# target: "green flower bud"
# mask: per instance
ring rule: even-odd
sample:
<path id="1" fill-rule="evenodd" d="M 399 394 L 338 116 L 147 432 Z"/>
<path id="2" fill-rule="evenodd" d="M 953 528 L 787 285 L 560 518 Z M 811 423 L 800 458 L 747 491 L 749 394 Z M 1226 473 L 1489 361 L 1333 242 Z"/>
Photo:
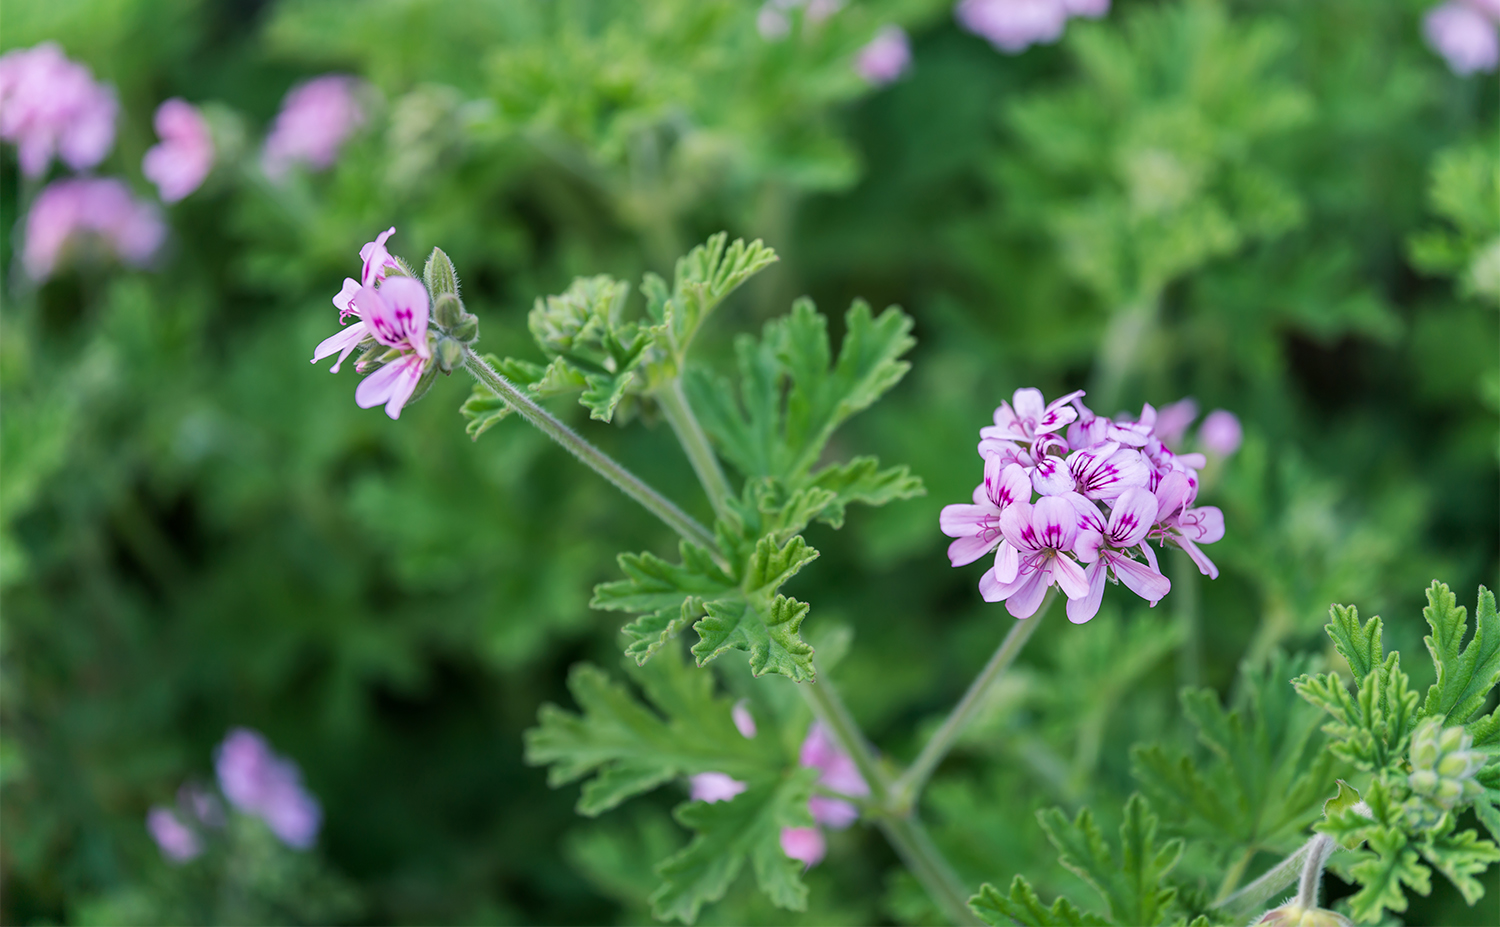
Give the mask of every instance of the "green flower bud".
<path id="1" fill-rule="evenodd" d="M 1452 810 L 1464 796 L 1464 782 L 1452 779 L 1442 779 L 1439 783 L 1433 800 L 1441 807 Z"/>
<path id="2" fill-rule="evenodd" d="M 1461 726 L 1453 726 L 1442 731 L 1439 741 L 1439 749 L 1444 753 L 1450 753 L 1467 749 L 1472 746 L 1472 738 L 1467 735 Z"/>
<path id="3" fill-rule="evenodd" d="M 438 339 L 436 353 L 437 365 L 445 374 L 450 373 L 456 367 L 461 365 L 464 349 L 464 345 L 450 337 L 445 336 Z"/>
<path id="4" fill-rule="evenodd" d="M 1411 774 L 1409 778 L 1409 784 L 1412 790 L 1421 795 L 1432 795 L 1438 786 L 1440 781 L 1438 774 L 1429 769 L 1419 769 Z"/>
<path id="5" fill-rule="evenodd" d="M 1472 772 L 1477 771 L 1477 766 L 1474 762 L 1475 756 L 1471 751 L 1448 753 L 1437 763 L 1437 773 L 1445 779 L 1462 779 L 1468 777 Z"/>
<path id="6" fill-rule="evenodd" d="M 466 314 L 461 299 L 454 293 L 443 293 L 435 296 L 434 318 L 438 325 L 445 329 L 451 329 L 460 322 Z"/>
<path id="7" fill-rule="evenodd" d="M 478 337 L 478 321 L 476 316 L 465 312 L 458 322 L 450 329 L 450 333 L 453 338 L 464 344 L 472 344 Z"/>
<path id="8" fill-rule="evenodd" d="M 1305 908 L 1298 905 L 1294 901 L 1269 912 L 1255 923 L 1280 927 L 1354 927 L 1350 920 L 1337 912 L 1317 907 Z"/>

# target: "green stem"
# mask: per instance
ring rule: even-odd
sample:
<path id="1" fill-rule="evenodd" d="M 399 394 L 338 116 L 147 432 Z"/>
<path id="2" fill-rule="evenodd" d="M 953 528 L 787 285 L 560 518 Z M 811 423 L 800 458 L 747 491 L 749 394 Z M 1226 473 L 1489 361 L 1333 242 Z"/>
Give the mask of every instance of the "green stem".
<path id="1" fill-rule="evenodd" d="M 1315 907 L 1317 883 L 1324 865 L 1336 846 L 1333 839 L 1318 833 L 1299 849 L 1256 880 L 1238 891 L 1226 895 L 1223 889 L 1211 908 L 1228 913 L 1245 913 L 1263 908 L 1295 881 L 1301 879 L 1302 887 L 1313 895 Z M 1246 851 L 1245 864 L 1255 854 L 1253 847 Z M 1238 871 L 1243 873 L 1244 866 L 1237 866 Z"/>
<path id="2" fill-rule="evenodd" d="M 1016 621 L 991 658 L 938 730 L 934 733 L 910 767 L 894 785 L 896 809 L 913 807 L 927 780 L 947 754 L 993 686 L 1009 667 L 1044 618 L 1056 596 L 1056 590 L 1049 590 L 1039 610 L 1030 618 Z"/>
<path id="3" fill-rule="evenodd" d="M 968 892 L 930 838 L 924 826 L 910 809 L 898 811 L 891 807 L 891 783 L 885 769 L 878 763 L 862 733 L 825 674 L 819 674 L 817 682 L 797 686 L 816 716 L 824 725 L 839 748 L 852 758 L 871 790 L 871 804 L 881 810 L 875 820 L 898 855 L 943 912 L 955 924 L 970 925 L 979 923 L 967 906 Z"/>
<path id="4" fill-rule="evenodd" d="M 520 415 L 652 513 L 684 538 L 705 548 L 726 568 L 712 533 L 673 503 L 543 408 L 466 346 L 463 358 L 465 368 L 483 385 L 511 405 Z"/>
<path id="5" fill-rule="evenodd" d="M 717 515 L 724 515 L 726 499 L 732 495 L 728 482 L 707 436 L 693 412 L 683 391 L 681 378 L 677 377 L 652 394 L 676 434 L 694 469 Z"/>
<path id="6" fill-rule="evenodd" d="M 1115 310 L 1100 345 L 1092 381 L 1089 388 L 1089 405 L 1101 414 L 1110 415 L 1118 402 L 1125 383 L 1138 365 L 1139 355 L 1156 323 L 1159 299 L 1155 292 L 1140 296 Z"/>

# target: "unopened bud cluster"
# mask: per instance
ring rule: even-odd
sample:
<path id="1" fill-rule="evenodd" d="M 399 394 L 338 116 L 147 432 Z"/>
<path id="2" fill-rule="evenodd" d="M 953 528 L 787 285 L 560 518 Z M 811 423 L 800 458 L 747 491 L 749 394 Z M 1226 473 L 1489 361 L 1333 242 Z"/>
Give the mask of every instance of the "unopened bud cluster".
<path id="1" fill-rule="evenodd" d="M 1473 739 L 1461 725 L 1443 728 L 1437 719 L 1429 718 L 1421 723 L 1413 735 L 1410 757 L 1412 769 L 1407 781 L 1414 795 L 1404 806 L 1408 816 L 1419 824 L 1434 825 L 1442 814 L 1481 796 L 1484 790 L 1474 777 L 1486 762 L 1486 755 L 1473 749 Z"/>
<path id="2" fill-rule="evenodd" d="M 402 408 L 425 394 L 439 370 L 447 375 L 461 363 L 467 349 L 478 337 L 478 319 L 464 308 L 453 263 L 442 250 L 434 247 L 420 283 L 406 264 L 386 251 L 385 242 L 396 232 L 393 226 L 361 249 L 361 280 L 346 279 L 342 291 L 332 299 L 344 328 L 318 345 L 312 361 L 338 354 L 331 371 L 337 372 L 345 359 L 356 350 L 363 351 L 355 365 L 359 372 L 369 374 L 356 390 L 356 403 L 364 409 L 383 404 L 390 418 L 398 418 Z"/>

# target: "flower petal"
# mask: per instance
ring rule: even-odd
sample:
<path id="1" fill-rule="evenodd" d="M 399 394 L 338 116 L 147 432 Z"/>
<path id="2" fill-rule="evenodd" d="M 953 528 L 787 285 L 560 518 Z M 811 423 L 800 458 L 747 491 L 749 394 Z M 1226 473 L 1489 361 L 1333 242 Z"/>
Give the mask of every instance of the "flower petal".
<path id="1" fill-rule="evenodd" d="M 940 529 L 947 536 L 957 538 L 967 537 L 982 533 L 986 528 L 997 529 L 1000 512 L 989 504 L 949 504 L 940 511 Z"/>
<path id="2" fill-rule="evenodd" d="M 1033 470 L 1031 482 L 1038 493 L 1044 496 L 1054 496 L 1073 491 L 1076 484 L 1074 476 L 1062 457 L 1046 456 L 1041 459 Z"/>
<path id="3" fill-rule="evenodd" d="M 1015 547 L 1007 541 L 1003 541 L 996 553 L 995 564 L 993 570 L 996 579 L 1001 583 L 1008 583 L 1014 580 L 1019 570 L 1019 554 Z"/>
<path id="4" fill-rule="evenodd" d="M 1140 544 L 1156 521 L 1158 507 L 1157 496 L 1143 488 L 1131 487 L 1123 491 L 1116 500 L 1107 525 L 1111 546 L 1126 548 Z"/>
<path id="5" fill-rule="evenodd" d="M 337 373 L 341 364 L 368 333 L 363 322 L 356 322 L 319 343 L 311 360 L 312 364 L 337 352 L 340 356 L 330 371 Z"/>
<path id="6" fill-rule="evenodd" d="M 368 408 L 387 403 L 390 399 L 403 373 L 405 357 L 381 367 L 363 379 L 357 386 L 355 400 L 357 405 L 362 408 Z"/>
<path id="7" fill-rule="evenodd" d="M 1057 585 L 1071 599 L 1088 596 L 1090 586 L 1084 570 L 1072 558 L 1062 554 L 1053 555 L 1050 566 Z"/>
<path id="8" fill-rule="evenodd" d="M 392 389 L 390 397 L 386 405 L 386 412 L 391 419 L 397 420 L 405 404 L 409 401 L 421 379 L 425 366 L 423 360 L 415 355 L 408 355 L 395 363 L 403 366 L 401 374 Z"/>
<path id="9" fill-rule="evenodd" d="M 1023 619 L 1031 617 L 1039 608 L 1049 584 L 1047 571 L 1038 568 L 1025 577 L 1017 580 L 1016 588 L 1005 597 L 1007 610 L 1014 618 Z"/>
<path id="10" fill-rule="evenodd" d="M 380 290 L 365 285 L 355 296 L 353 302 L 376 339 L 387 346 L 408 347 L 424 358 L 430 355 L 426 337 L 429 312 L 429 304 L 425 286 L 417 280 L 407 277 L 394 277 L 386 280 Z"/>
<path id="11" fill-rule="evenodd" d="M 1084 571 L 1089 584 L 1088 595 L 1076 598 L 1070 598 L 1067 603 L 1067 615 L 1069 620 L 1076 624 L 1084 623 L 1092 619 L 1097 613 L 1101 604 L 1107 573 L 1106 564 L 1101 560 L 1093 563 Z"/>
<path id="12" fill-rule="evenodd" d="M 1179 529 L 1184 536 L 1198 543 L 1213 543 L 1223 538 L 1225 531 L 1224 518 L 1221 510 L 1213 506 L 1206 506 L 1185 510 L 1179 516 Z"/>
<path id="13" fill-rule="evenodd" d="M 1032 505 L 1028 502 L 1018 502 L 1005 508 L 1000 517 L 1000 527 L 1002 534 L 1009 543 L 1020 551 L 1035 551 L 1041 547 L 1032 525 Z"/>
<path id="14" fill-rule="evenodd" d="M 813 828 L 783 828 L 780 834 L 780 845 L 785 855 L 791 858 L 802 862 L 809 868 L 818 864 L 826 855 L 826 842 L 820 830 Z"/>
<path id="15" fill-rule="evenodd" d="M 1198 567 L 1201 573 L 1212 579 L 1217 579 L 1219 571 L 1213 561 L 1204 554 L 1192 540 L 1181 537 L 1172 538 L 1189 556 Z"/>
<path id="16" fill-rule="evenodd" d="M 977 561 L 993 548 L 998 537 L 998 531 L 982 533 L 967 537 L 961 537 L 949 544 L 948 555 L 952 567 L 961 567 Z"/>
<path id="17" fill-rule="evenodd" d="M 346 278 L 339 293 L 333 297 L 332 302 L 340 311 L 341 322 L 350 314 L 357 314 L 358 310 L 353 307 L 352 301 L 362 286 L 351 278 Z"/>
<path id="18" fill-rule="evenodd" d="M 1045 496 L 1031 508 L 1031 526 L 1037 539 L 1037 546 L 1059 550 L 1067 550 L 1072 548 L 1077 538 L 1079 517 L 1076 508 L 1065 498 L 1057 496 Z M 1005 520 L 1002 515 L 1002 531 Z"/>
<path id="19" fill-rule="evenodd" d="M 1171 582 L 1162 574 L 1142 563 L 1119 555 L 1109 557 L 1110 566 L 1121 583 L 1147 601 L 1153 606 L 1170 592 Z"/>
<path id="20" fill-rule="evenodd" d="M 393 226 L 377 236 L 376 240 L 365 244 L 360 251 L 360 257 L 363 263 L 362 270 L 362 283 L 366 286 L 371 286 L 385 279 L 387 270 L 400 269 L 385 247 L 385 242 L 396 232 Z"/>

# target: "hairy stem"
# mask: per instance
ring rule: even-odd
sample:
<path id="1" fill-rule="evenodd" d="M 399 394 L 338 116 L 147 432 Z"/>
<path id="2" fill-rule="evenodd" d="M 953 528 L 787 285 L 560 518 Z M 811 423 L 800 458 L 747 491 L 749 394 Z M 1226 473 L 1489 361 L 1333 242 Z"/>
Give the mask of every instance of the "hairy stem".
<path id="1" fill-rule="evenodd" d="M 913 807 L 927 780 L 949 751 L 993 686 L 1013 662 L 1051 606 L 1056 594 L 1054 589 L 1049 591 L 1039 610 L 1030 618 L 1016 621 L 993 655 L 938 730 L 934 733 L 910 767 L 894 785 L 895 808 Z"/>
<path id="2" fill-rule="evenodd" d="M 717 542 L 711 532 L 673 503 L 539 405 L 469 348 L 465 348 L 463 359 L 465 368 L 481 383 L 512 406 L 521 416 L 648 510 L 684 538 L 705 548 L 727 569 L 718 552 Z"/>
<path id="3" fill-rule="evenodd" d="M 1226 896 L 1223 890 L 1213 905 L 1214 910 L 1243 914 L 1249 911 L 1262 909 L 1276 896 L 1300 878 L 1303 883 L 1307 881 L 1309 868 L 1313 869 L 1311 893 L 1315 897 L 1312 906 L 1316 905 L 1317 884 L 1324 864 L 1337 846 L 1332 839 L 1322 834 L 1317 834 L 1296 851 L 1252 883 Z M 1252 847 L 1246 856 L 1254 856 Z"/>
<path id="4" fill-rule="evenodd" d="M 732 494 L 726 478 L 708 438 L 689 405 L 679 376 L 652 394 L 673 429 L 690 461 L 716 513 L 723 516 L 726 499 Z"/>
<path id="5" fill-rule="evenodd" d="M 876 822 L 898 855 L 950 921 L 956 924 L 969 925 L 979 923 L 967 906 L 968 893 L 942 854 L 932 842 L 924 826 L 909 807 L 901 811 L 891 806 L 891 782 L 884 768 L 878 763 L 857 723 L 844 705 L 826 675 L 820 673 L 816 682 L 797 686 L 816 716 L 824 725 L 840 749 L 850 756 L 871 789 L 871 804 L 879 810 Z"/>

